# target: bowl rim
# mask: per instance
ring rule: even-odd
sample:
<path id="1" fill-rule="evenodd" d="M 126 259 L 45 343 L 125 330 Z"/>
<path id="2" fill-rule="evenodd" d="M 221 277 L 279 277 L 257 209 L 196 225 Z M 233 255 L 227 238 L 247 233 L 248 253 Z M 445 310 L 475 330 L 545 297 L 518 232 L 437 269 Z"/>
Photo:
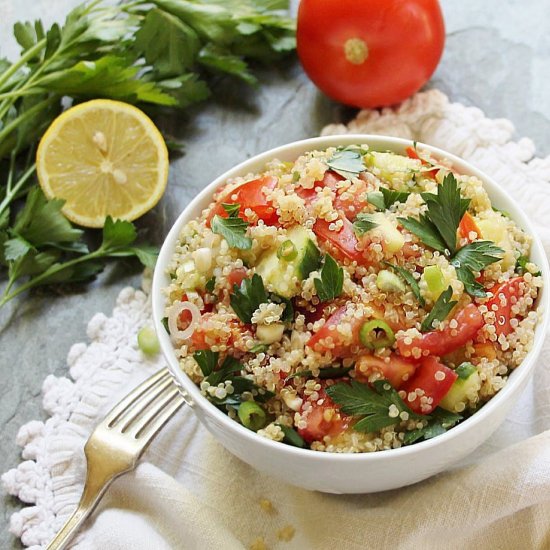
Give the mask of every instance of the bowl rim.
<path id="1" fill-rule="evenodd" d="M 173 253 L 173 248 L 182 226 L 202 213 L 200 204 L 213 195 L 214 191 L 229 178 L 250 173 L 252 165 L 261 165 L 279 156 L 295 149 L 298 155 L 311 150 L 341 145 L 366 144 L 374 150 L 404 149 L 415 144 L 413 140 L 373 134 L 337 134 L 294 141 L 271 149 L 249 158 L 226 171 L 211 182 L 182 210 L 165 238 L 155 267 L 151 291 L 154 326 L 159 338 L 160 346 L 169 368 L 179 387 L 185 391 L 192 400 L 194 411 L 197 404 L 204 414 L 212 416 L 229 430 L 246 439 L 253 445 L 264 447 L 267 452 L 282 452 L 297 458 L 314 461 L 363 462 L 367 463 L 397 459 L 424 452 L 428 452 L 436 447 L 442 446 L 472 429 L 482 422 L 514 392 L 532 372 L 543 345 L 549 322 L 550 292 L 543 287 L 539 293 L 537 310 L 540 316 L 536 326 L 533 347 L 519 366 L 510 374 L 505 386 L 475 413 L 444 433 L 433 438 L 402 447 L 373 452 L 353 453 L 332 453 L 300 448 L 265 438 L 246 428 L 218 409 L 201 394 L 199 389 L 180 368 L 170 338 L 162 325 L 162 314 L 165 304 L 165 297 L 162 290 L 166 283 L 166 267 Z M 492 178 L 465 160 L 442 149 L 417 141 L 416 146 L 432 154 L 437 158 L 448 160 L 458 172 L 479 177 L 494 203 L 495 195 L 498 202 L 506 202 L 506 210 L 511 211 L 513 220 L 532 237 L 531 254 L 535 253 L 540 259 L 537 264 L 542 273 L 544 283 L 550 279 L 550 271 L 547 258 L 541 241 L 528 217 L 509 194 Z"/>

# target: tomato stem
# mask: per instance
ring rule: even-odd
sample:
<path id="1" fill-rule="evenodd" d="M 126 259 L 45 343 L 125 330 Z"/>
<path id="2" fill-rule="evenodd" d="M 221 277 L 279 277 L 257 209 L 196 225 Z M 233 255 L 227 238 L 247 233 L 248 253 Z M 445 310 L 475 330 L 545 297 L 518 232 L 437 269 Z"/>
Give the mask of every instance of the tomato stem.
<path id="1" fill-rule="evenodd" d="M 344 44 L 344 51 L 346 59 L 351 63 L 355 65 L 360 65 L 364 63 L 368 57 L 369 52 L 368 47 L 366 43 L 363 39 L 359 38 L 349 38 Z"/>

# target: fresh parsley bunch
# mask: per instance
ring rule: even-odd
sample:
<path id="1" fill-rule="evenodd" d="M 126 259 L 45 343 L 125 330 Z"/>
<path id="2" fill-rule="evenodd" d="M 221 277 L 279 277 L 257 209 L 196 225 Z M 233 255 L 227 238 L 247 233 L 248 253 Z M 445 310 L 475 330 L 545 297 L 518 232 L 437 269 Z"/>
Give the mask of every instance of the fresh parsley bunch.
<path id="1" fill-rule="evenodd" d="M 128 238 L 136 232 L 129 222 L 107 222 L 103 233 L 125 232 L 125 245 L 104 244 L 90 253 L 84 239 L 84 233 L 68 222 L 60 212 L 62 201 L 47 201 L 38 189 L 35 181 L 33 160 L 37 141 L 62 109 L 62 97 L 69 97 L 75 102 L 96 97 L 110 98 L 158 109 L 182 109 L 211 95 L 211 78 L 226 74 L 254 85 L 258 82 L 249 67 L 250 62 L 270 62 L 293 50 L 295 46 L 294 21 L 284 16 L 289 0 L 141 0 L 113 5 L 103 0 L 97 0 L 79 5 L 68 14 L 63 25 L 54 24 L 47 30 L 41 21 L 16 23 L 13 34 L 21 47 L 21 56 L 13 62 L 0 58 L 0 264 L 8 272 L 8 282 L 0 301 L 0 306 L 25 290 L 41 285 L 90 280 L 102 267 L 106 257 L 135 255 L 147 266 L 155 261 L 150 247 L 137 247 Z"/>

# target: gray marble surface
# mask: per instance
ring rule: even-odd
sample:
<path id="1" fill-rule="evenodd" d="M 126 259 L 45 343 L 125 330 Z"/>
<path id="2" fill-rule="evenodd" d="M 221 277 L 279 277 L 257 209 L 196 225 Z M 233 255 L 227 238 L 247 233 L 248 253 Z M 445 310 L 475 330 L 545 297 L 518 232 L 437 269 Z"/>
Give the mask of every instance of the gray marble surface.
<path id="1" fill-rule="evenodd" d="M 480 107 L 490 116 L 509 118 L 516 126 L 518 136 L 533 137 L 540 155 L 550 155 L 550 0 L 523 2 L 516 0 L 443 0 L 448 35 L 446 49 L 441 63 L 429 86 L 440 88 L 453 100 Z M 260 74 L 262 85 L 258 91 L 247 90 L 239 85 L 229 84 L 220 89 L 215 99 L 175 119 L 160 121 L 161 125 L 186 142 L 186 154 L 172 163 L 168 191 L 159 205 L 140 222 L 150 228 L 159 243 L 176 215 L 202 187 L 227 168 L 259 152 L 292 140 L 317 135 L 326 123 L 349 119 L 354 113 L 327 100 L 312 85 L 295 62 Z M 14 438 L 20 426 L 29 420 L 45 418 L 41 408 L 41 385 L 47 374 L 66 375 L 66 354 L 73 343 L 86 340 L 86 323 L 98 310 L 109 314 L 120 289 L 129 284 L 139 285 L 139 271 L 119 264 L 105 271 L 86 291 L 62 296 L 36 295 L 14 303 L 0 311 L 0 425 L 1 434 L 0 473 L 17 464 L 21 457 Z M 0 53 L 12 57 L 18 52 L 11 37 L 11 26 L 15 20 L 42 17 L 47 21 L 62 18 L 68 7 L 77 3 L 69 0 L 0 0 Z M 21 547 L 7 531 L 9 516 L 21 503 L 2 495 L 0 548 Z"/>

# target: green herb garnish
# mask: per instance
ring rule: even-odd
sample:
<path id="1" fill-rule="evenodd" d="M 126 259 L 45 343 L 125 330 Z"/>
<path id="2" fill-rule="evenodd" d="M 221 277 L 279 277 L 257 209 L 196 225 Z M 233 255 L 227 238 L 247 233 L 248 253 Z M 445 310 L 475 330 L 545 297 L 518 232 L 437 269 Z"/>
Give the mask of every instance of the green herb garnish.
<path id="1" fill-rule="evenodd" d="M 427 214 L 419 216 L 418 220 L 414 218 L 398 218 L 401 225 L 421 239 L 424 244 L 446 255 L 456 270 L 458 278 L 463 282 L 466 292 L 475 297 L 482 297 L 486 295 L 483 285 L 476 281 L 473 271 L 480 271 L 489 265 L 502 259 L 503 250 L 490 241 L 478 241 L 468 244 L 457 250 L 457 231 L 461 220 L 469 206 L 470 200 L 461 198 L 457 181 L 453 174 L 449 172 L 439 187 L 437 194 L 425 193 L 420 194 L 428 206 Z"/>
<path id="2" fill-rule="evenodd" d="M 347 179 L 357 175 L 365 170 L 362 152 L 359 150 L 346 148 L 335 152 L 334 155 L 326 162 L 330 169 Z"/>
<path id="3" fill-rule="evenodd" d="M 426 440 L 442 434 L 452 427 L 462 419 L 462 416 L 438 407 L 429 416 L 428 424 L 424 427 L 420 429 L 416 429 L 405 433 L 404 442 L 405 445 L 411 444 L 422 439 Z"/>
<path id="4" fill-rule="evenodd" d="M 239 287 L 236 283 L 233 288 L 233 292 L 230 296 L 230 302 L 231 306 L 241 321 L 246 324 L 250 324 L 253 314 L 258 308 L 260 304 L 269 302 L 268 297 L 261 275 L 255 274 L 249 279 L 243 279 Z"/>
<path id="5" fill-rule="evenodd" d="M 458 302 L 451 300 L 453 290 L 450 285 L 438 298 L 430 312 L 423 321 L 421 325 L 421 331 L 426 332 L 433 329 L 433 324 L 436 320 L 441 322 L 446 319 L 450 312 Z"/>
<path id="6" fill-rule="evenodd" d="M 425 300 L 420 291 L 419 285 L 417 281 L 414 277 L 411 272 L 397 265 L 389 263 L 384 261 L 384 265 L 388 266 L 396 273 L 410 286 L 413 293 L 422 307 L 426 306 L 425 305 Z"/>
<path id="7" fill-rule="evenodd" d="M 213 292 L 215 288 L 216 278 L 213 276 L 206 282 L 205 286 L 205 290 L 210 293 L 214 293 Z"/>
<path id="8" fill-rule="evenodd" d="M 219 356 L 219 352 L 213 352 L 206 349 L 197 351 L 192 355 L 199 366 L 204 377 L 207 377 L 214 371 L 218 364 Z"/>
<path id="9" fill-rule="evenodd" d="M 367 201 L 375 206 L 380 211 L 384 211 L 390 208 L 394 204 L 398 202 L 404 202 L 409 198 L 410 192 L 396 191 L 384 187 L 380 187 L 379 191 L 371 192 L 367 194 Z"/>
<path id="10" fill-rule="evenodd" d="M 280 427 L 284 435 L 283 442 L 290 445 L 300 448 L 305 448 L 306 444 L 303 438 L 298 434 L 296 430 L 279 423 L 275 424 Z"/>
<path id="11" fill-rule="evenodd" d="M 524 275 L 527 271 L 526 264 L 531 263 L 529 258 L 526 256 L 521 255 L 517 258 L 515 266 L 515 271 L 520 275 Z M 540 270 L 531 274 L 534 276 L 538 276 L 542 275 Z"/>
<path id="12" fill-rule="evenodd" d="M 339 266 L 330 254 L 326 254 L 325 257 L 323 266 L 320 273 L 321 278 L 315 278 L 314 282 L 318 297 L 322 301 L 328 301 L 336 298 L 342 293 L 344 276 L 343 268 Z"/>
<path id="13" fill-rule="evenodd" d="M 322 379 L 327 379 L 340 378 L 345 376 L 353 369 L 353 365 L 349 367 L 325 367 L 319 370 L 319 375 L 318 373 L 317 378 Z M 285 383 L 289 380 L 300 377 L 301 378 L 309 378 L 313 377 L 313 372 L 310 370 L 304 370 L 302 371 L 298 371 L 293 374 L 286 377 L 284 381 Z"/>
<path id="14" fill-rule="evenodd" d="M 251 249 L 252 244 L 252 240 L 246 236 L 246 230 L 250 224 L 238 216 L 240 204 L 223 204 L 222 206 L 229 216 L 225 219 L 218 215 L 214 216 L 211 222 L 211 228 L 214 233 L 219 234 L 225 238 L 230 247 L 245 250 Z"/>
<path id="15" fill-rule="evenodd" d="M 374 221 L 372 214 L 364 213 L 359 213 L 353 223 L 353 228 L 356 235 L 361 236 L 371 230 L 375 228 L 380 224 Z"/>
<path id="16" fill-rule="evenodd" d="M 409 418 L 422 418 L 410 410 L 393 387 L 385 380 L 378 380 L 373 383 L 374 389 L 365 384 L 353 380 L 349 383 L 339 383 L 326 388 L 326 392 L 336 404 L 340 406 L 341 411 L 346 414 L 363 417 L 353 426 L 353 430 L 370 433 L 376 432 L 385 427 L 401 422 L 399 415 L 404 412 L 408 413 Z M 392 404 L 399 411 L 397 416 L 390 415 Z"/>

